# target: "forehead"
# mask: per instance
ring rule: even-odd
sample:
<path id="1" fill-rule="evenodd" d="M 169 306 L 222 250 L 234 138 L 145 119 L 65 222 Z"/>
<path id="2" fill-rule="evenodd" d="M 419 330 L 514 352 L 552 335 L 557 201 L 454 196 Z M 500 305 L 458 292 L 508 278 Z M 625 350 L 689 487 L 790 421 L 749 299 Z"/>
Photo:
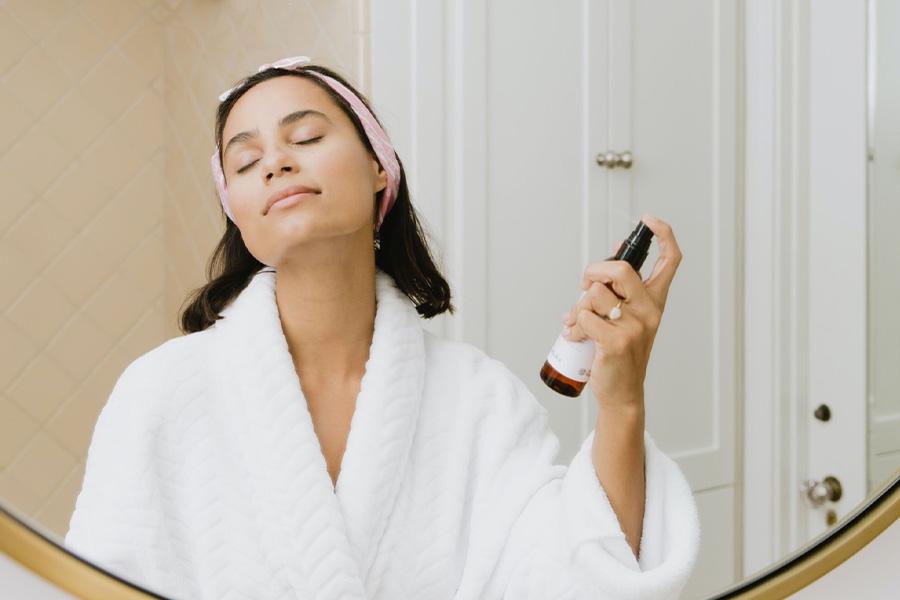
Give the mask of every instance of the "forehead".
<path id="1" fill-rule="evenodd" d="M 342 120 L 342 113 L 327 92 L 311 81 L 301 77 L 287 75 L 266 80 L 256 85 L 240 97 L 231 109 L 224 126 L 222 137 L 225 142 L 236 133 L 257 128 L 261 130 L 274 127 L 279 119 L 290 112 L 303 109 L 313 109 L 324 112 L 335 124 Z"/>

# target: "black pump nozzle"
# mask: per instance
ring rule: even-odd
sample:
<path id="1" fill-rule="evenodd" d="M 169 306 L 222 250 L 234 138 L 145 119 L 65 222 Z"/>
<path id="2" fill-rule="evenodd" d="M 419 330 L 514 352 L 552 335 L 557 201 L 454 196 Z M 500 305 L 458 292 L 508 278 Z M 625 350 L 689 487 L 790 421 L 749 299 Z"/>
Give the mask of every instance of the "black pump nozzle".
<path id="1" fill-rule="evenodd" d="M 623 260 L 629 263 L 633 267 L 636 272 L 640 273 L 640 269 L 648 255 L 653 235 L 653 231 L 640 220 L 637 226 L 619 248 L 615 255 L 607 260 Z"/>

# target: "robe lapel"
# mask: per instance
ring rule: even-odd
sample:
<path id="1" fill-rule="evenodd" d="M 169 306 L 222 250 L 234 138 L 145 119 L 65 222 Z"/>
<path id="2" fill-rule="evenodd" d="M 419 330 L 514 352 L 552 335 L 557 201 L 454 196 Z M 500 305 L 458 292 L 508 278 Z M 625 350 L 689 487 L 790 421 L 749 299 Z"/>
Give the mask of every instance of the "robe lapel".
<path id="1" fill-rule="evenodd" d="M 365 598 L 365 582 L 403 480 L 420 407 L 425 371 L 424 341 L 420 318 L 411 300 L 397 288 L 391 276 L 376 268 L 376 312 L 374 333 L 337 482 L 333 487 L 302 389 L 283 332 L 275 299 L 275 270 L 267 266 L 256 273 L 242 293 L 220 313 L 224 316 L 214 326 L 220 337 L 222 375 L 229 383 L 223 406 L 240 425 L 240 452 L 252 463 L 250 473 L 257 495 L 258 521 L 266 551 L 287 567 L 286 573 L 295 589 L 315 598 Z"/>

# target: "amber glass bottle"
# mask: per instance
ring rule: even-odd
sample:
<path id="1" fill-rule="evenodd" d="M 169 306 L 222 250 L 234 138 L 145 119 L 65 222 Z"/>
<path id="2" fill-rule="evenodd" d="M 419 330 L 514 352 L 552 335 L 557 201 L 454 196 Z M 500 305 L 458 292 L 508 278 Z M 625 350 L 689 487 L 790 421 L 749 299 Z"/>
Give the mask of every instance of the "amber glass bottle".
<path id="1" fill-rule="evenodd" d="M 579 396 L 589 379 L 595 351 L 594 342 L 590 337 L 579 341 L 568 341 L 561 333 L 554 344 L 540 372 L 540 377 L 548 387 L 563 395 L 573 397 Z M 637 226 L 614 255 L 605 260 L 623 260 L 629 263 L 639 275 L 641 267 L 647 257 L 653 234 L 652 230 L 640 220 Z M 584 291 L 576 302 L 588 292 Z M 611 284 L 604 284 L 611 289 Z"/>

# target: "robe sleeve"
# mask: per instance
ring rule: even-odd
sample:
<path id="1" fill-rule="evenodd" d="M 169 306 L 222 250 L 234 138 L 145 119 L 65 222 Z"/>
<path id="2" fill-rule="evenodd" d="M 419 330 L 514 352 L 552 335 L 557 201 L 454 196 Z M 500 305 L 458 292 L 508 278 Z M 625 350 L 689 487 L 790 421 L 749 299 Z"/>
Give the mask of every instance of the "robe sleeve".
<path id="1" fill-rule="evenodd" d="M 649 433 L 644 431 L 646 486 L 643 525 L 638 560 L 634 555 L 594 469 L 592 459 L 593 430 L 583 441 L 569 465 L 555 464 L 560 444 L 557 435 L 549 428 L 548 413 L 522 381 L 497 360 L 501 375 L 489 401 L 498 408 L 492 410 L 484 434 L 492 440 L 480 447 L 484 457 L 472 527 L 470 552 L 492 566 L 484 573 L 486 590 L 471 594 L 512 600 L 561 598 L 620 599 L 655 599 L 678 598 L 695 564 L 699 549 L 700 528 L 696 505 L 690 486 L 676 463 L 658 449 Z M 467 566 L 471 580 L 464 582 L 459 599 L 476 590 L 477 568 Z"/>
<path id="2" fill-rule="evenodd" d="M 84 477 L 64 541 L 67 548 L 82 558 L 136 585 L 173 597 L 172 573 L 164 558 L 167 554 L 164 523 L 157 508 L 158 495 L 153 485 L 153 439 L 156 429 L 150 417 L 152 402 L 155 396 L 153 381 L 145 366 L 138 361 L 130 364 L 118 379 L 95 424 L 86 459 Z"/>

